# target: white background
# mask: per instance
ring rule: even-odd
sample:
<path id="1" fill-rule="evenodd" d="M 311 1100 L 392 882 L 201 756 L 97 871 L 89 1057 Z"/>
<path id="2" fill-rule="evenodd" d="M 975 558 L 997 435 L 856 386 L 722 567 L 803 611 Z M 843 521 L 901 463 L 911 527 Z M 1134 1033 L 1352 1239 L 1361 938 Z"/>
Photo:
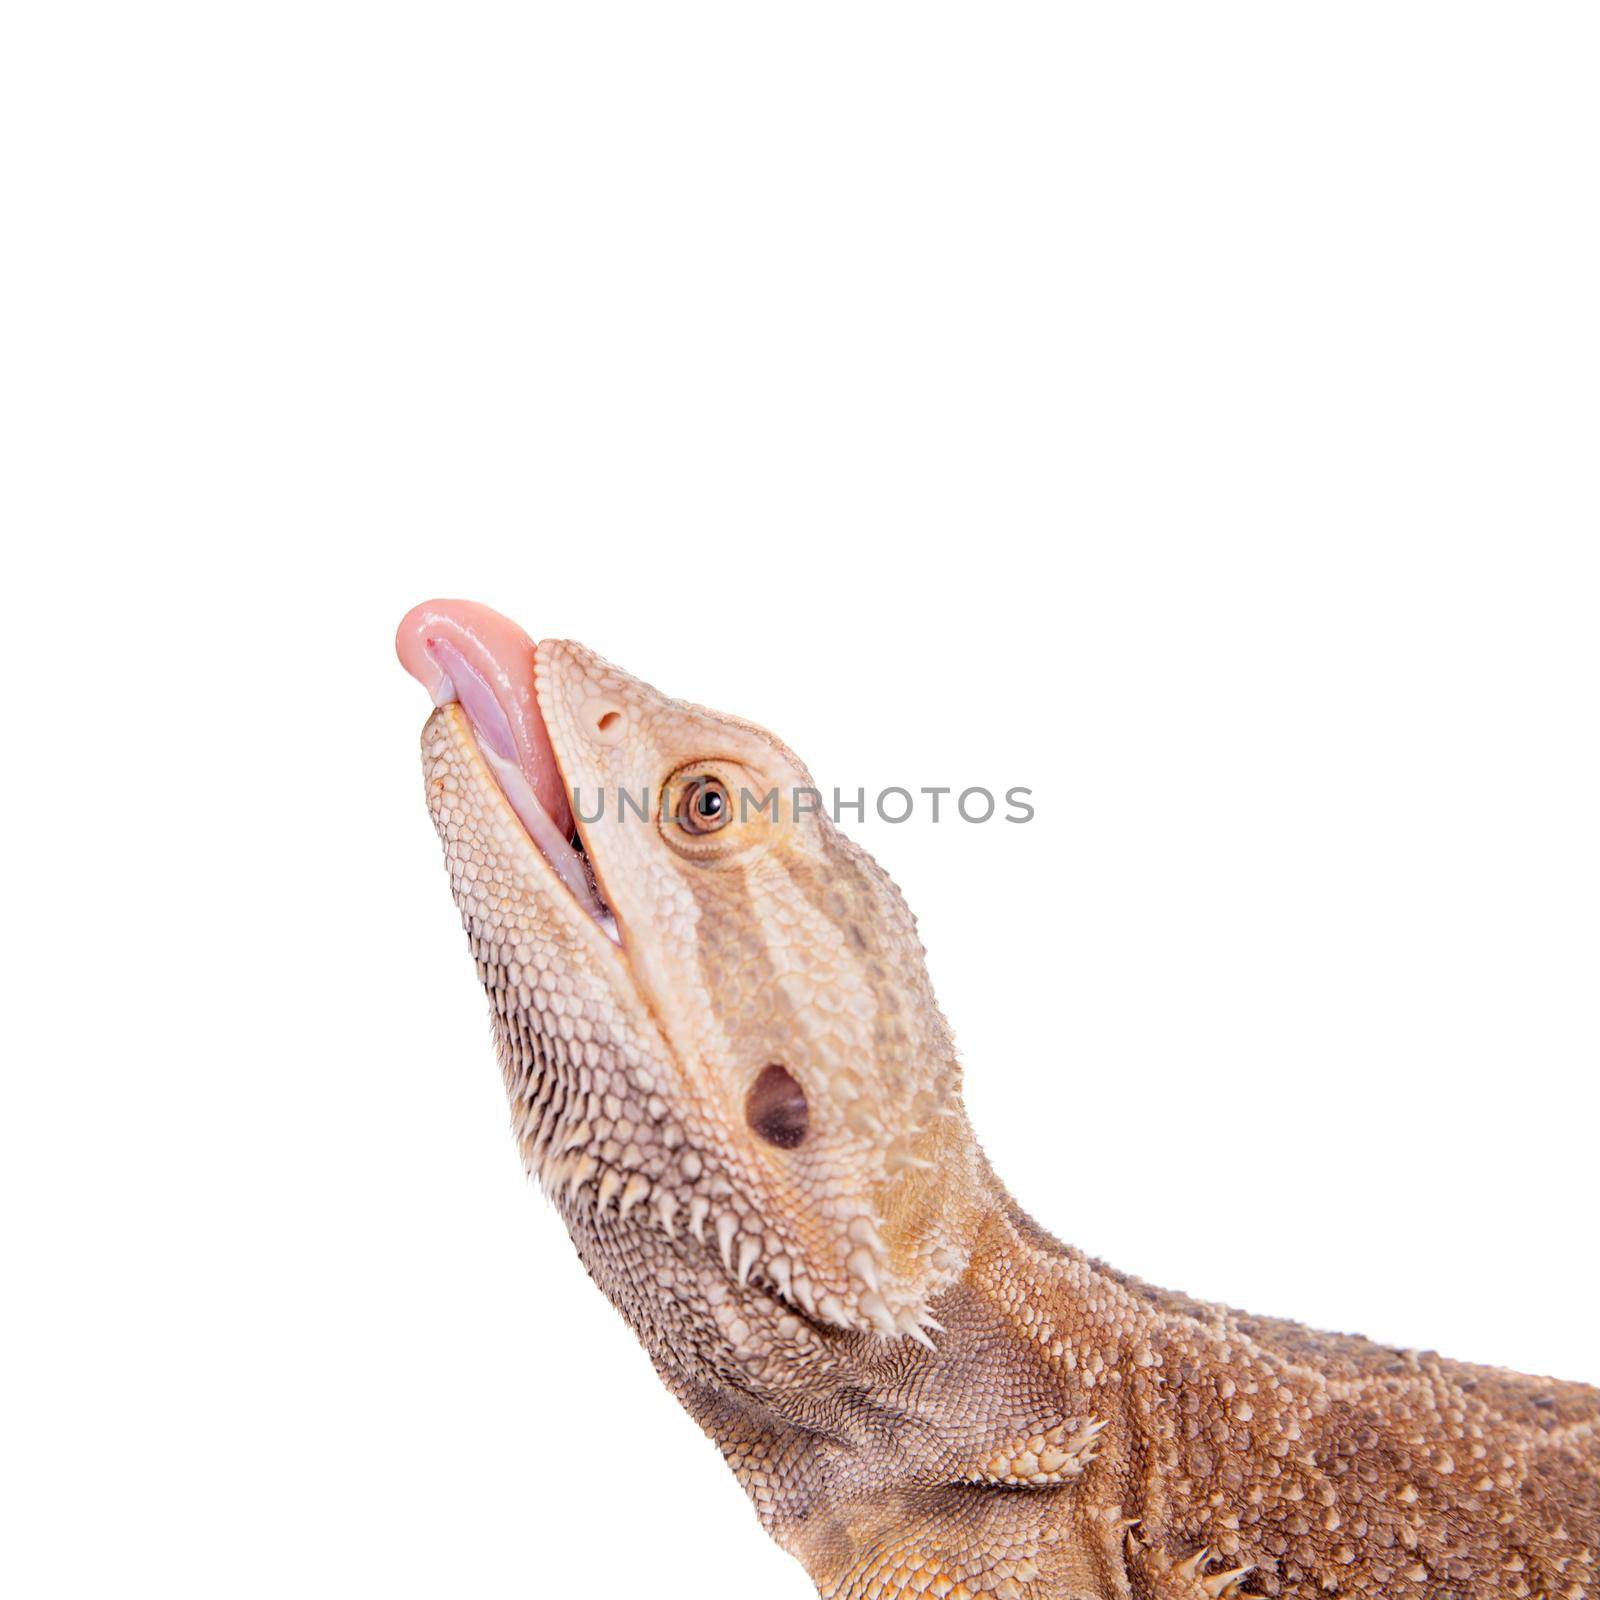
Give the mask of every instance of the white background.
<path id="1" fill-rule="evenodd" d="M 540 634 L 577 636 L 660 686 L 770 724 L 832 785 L 1030 784 L 1032 825 L 854 827 L 906 888 L 968 1065 L 970 1109 L 999 1170 L 1045 1224 L 1124 1268 L 1205 1296 L 1533 1371 L 1600 1380 L 1594 1260 L 1600 866 L 1596 12 L 1589 6 L 1122 7 L 58 4 L 10 7 L 0 45 L 7 670 L 3 1262 L 0 1590 L 12 1595 L 806 1595 L 804 1574 L 768 1545 L 715 1452 L 668 1400 L 516 1163 L 478 991 L 422 803 L 415 743 L 426 705 L 390 653 L 399 614 L 436 593 L 486 599 Z"/>

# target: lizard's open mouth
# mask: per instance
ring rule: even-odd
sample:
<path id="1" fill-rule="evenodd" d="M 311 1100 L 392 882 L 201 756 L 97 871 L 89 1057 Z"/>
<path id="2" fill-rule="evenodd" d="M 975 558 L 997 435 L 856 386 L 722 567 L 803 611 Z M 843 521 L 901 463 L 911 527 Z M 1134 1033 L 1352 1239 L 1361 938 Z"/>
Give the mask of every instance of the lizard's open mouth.
<path id="1" fill-rule="evenodd" d="M 456 703 L 467 719 L 484 760 L 536 848 L 578 903 L 613 941 L 621 943 L 616 920 L 601 895 L 581 832 L 568 801 L 564 779 L 539 708 L 534 684 L 537 647 L 519 627 L 487 607 L 467 601 L 436 600 L 414 607 L 400 623 L 395 646 L 403 666 L 427 688 L 436 705 Z"/>

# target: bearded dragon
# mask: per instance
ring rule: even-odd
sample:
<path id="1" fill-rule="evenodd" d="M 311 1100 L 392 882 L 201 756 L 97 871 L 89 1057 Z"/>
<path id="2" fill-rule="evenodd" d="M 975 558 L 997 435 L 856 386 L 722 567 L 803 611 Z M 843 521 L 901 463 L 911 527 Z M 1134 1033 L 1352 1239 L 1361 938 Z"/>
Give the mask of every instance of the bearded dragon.
<path id="1" fill-rule="evenodd" d="M 663 1381 L 720 1449 L 774 1540 L 800 1560 L 825 1599 L 1220 1600 L 1239 1595 L 1600 1598 L 1600 1391 L 1314 1331 L 1150 1287 L 1059 1242 L 1021 1212 L 987 1164 L 963 1109 L 956 1053 L 931 989 L 912 916 L 889 878 L 810 803 L 807 769 L 780 741 L 753 725 L 669 698 L 570 641 L 534 643 L 502 616 L 467 602 L 428 602 L 403 620 L 397 649 L 437 702 L 421 737 L 426 797 L 484 989 L 522 1158 L 563 1216 L 584 1266 L 642 1340 Z"/>

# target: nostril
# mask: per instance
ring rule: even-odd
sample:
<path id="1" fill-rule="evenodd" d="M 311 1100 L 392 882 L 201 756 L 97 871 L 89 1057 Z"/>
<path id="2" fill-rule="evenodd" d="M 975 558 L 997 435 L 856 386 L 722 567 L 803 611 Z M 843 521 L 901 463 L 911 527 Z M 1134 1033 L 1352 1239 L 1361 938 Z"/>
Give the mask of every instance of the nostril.
<path id="1" fill-rule="evenodd" d="M 615 744 L 624 737 L 626 730 L 626 719 L 624 711 L 608 698 L 597 697 L 589 700 L 583 707 L 581 714 L 594 731 L 594 738 L 605 744 Z"/>
<path id="2" fill-rule="evenodd" d="M 746 1118 L 751 1129 L 766 1142 L 782 1149 L 794 1149 L 802 1143 L 809 1129 L 809 1107 L 803 1087 L 782 1064 L 772 1063 L 764 1067 L 749 1090 L 746 1100 Z"/>

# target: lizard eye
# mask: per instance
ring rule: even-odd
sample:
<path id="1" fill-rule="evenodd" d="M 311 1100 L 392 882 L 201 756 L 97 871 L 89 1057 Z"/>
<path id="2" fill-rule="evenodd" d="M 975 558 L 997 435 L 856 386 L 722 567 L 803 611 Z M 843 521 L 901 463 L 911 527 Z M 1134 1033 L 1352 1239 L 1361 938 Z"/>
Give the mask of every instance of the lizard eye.
<path id="1" fill-rule="evenodd" d="M 732 819 L 732 804 L 727 789 L 719 779 L 707 774 L 689 779 L 678 799 L 675 815 L 679 826 L 690 835 L 703 835 L 718 831 Z"/>
<path id="2" fill-rule="evenodd" d="M 746 1115 L 749 1126 L 759 1137 L 778 1148 L 791 1149 L 798 1147 L 805 1137 L 809 1127 L 809 1108 L 803 1088 L 790 1072 L 780 1064 L 773 1063 L 764 1067 L 749 1090 L 746 1101 Z"/>

